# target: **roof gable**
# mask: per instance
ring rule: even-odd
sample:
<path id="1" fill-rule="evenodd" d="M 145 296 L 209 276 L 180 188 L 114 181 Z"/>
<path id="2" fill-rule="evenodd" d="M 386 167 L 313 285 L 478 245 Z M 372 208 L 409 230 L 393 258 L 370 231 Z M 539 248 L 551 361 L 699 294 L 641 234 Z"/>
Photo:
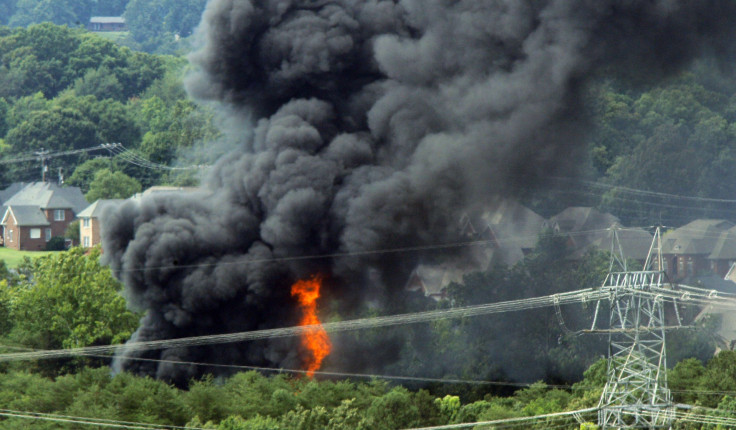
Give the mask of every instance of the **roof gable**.
<path id="1" fill-rule="evenodd" d="M 12 216 L 15 223 L 17 224 L 17 220 L 14 215 L 10 207 L 2 207 L 4 208 L 3 212 L 3 216 L 1 220 L 0 219 L 0 224 L 4 225 L 6 224 L 6 220 L 8 216 Z"/>
<path id="2" fill-rule="evenodd" d="M 11 213 L 17 226 L 48 226 L 50 224 L 44 213 L 36 206 L 30 206 L 14 205 L 8 207 L 6 213 Z M 5 216 L 3 219 L 3 223 L 5 223 Z"/>

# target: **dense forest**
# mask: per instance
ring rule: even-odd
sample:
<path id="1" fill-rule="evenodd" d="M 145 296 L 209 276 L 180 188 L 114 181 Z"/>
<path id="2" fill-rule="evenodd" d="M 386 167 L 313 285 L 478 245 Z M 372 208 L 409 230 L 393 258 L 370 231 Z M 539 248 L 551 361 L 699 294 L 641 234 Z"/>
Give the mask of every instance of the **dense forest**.
<path id="1" fill-rule="evenodd" d="M 214 140 L 218 133 L 213 125 L 213 112 L 187 99 L 181 83 L 186 63 L 183 58 L 148 54 L 131 50 L 83 30 L 45 23 L 23 28 L 0 28 L 0 156 L 6 161 L 0 176 L 0 187 L 14 182 L 40 180 L 40 165 L 34 160 L 12 162 L 40 151 L 54 153 L 92 148 L 104 143 L 122 143 L 116 152 L 106 150 L 80 153 L 48 159 L 47 164 L 51 178 L 61 175 L 67 184 L 78 186 L 86 193 L 96 188 L 90 199 L 128 197 L 142 188 L 160 184 L 190 185 L 198 181 L 198 170 L 171 170 L 166 168 L 180 158 L 191 164 L 203 164 L 213 160 L 198 158 L 206 152 L 196 150 L 196 143 Z"/>

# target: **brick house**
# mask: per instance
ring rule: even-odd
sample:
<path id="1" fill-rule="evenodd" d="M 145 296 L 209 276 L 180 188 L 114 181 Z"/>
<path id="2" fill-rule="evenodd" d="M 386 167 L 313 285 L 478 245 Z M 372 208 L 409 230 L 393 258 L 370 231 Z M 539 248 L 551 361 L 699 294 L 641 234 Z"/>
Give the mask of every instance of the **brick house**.
<path id="1" fill-rule="evenodd" d="M 111 207 L 115 207 L 124 200 L 116 199 L 104 200 L 100 199 L 95 202 L 76 215 L 80 220 L 80 236 L 81 246 L 87 248 L 95 246 L 101 243 L 101 223 L 100 218 L 104 211 Z"/>
<path id="2" fill-rule="evenodd" d="M 48 241 L 57 236 L 63 236 L 67 227 L 75 219 L 75 214 L 88 205 L 79 188 L 75 187 L 61 187 L 53 183 L 41 182 L 36 182 L 27 185 L 7 200 L 4 204 L 5 210 L 0 221 L 3 235 L 3 246 L 18 250 L 44 250 Z"/>
<path id="3" fill-rule="evenodd" d="M 4 215 L 7 209 L 4 203 L 11 197 L 23 188 L 30 184 L 26 182 L 15 182 L 10 185 L 6 188 L 0 191 L 0 217 Z M 0 235 L 0 246 L 3 246 L 4 242 L 4 235 Z"/>
<path id="4" fill-rule="evenodd" d="M 718 219 L 698 219 L 665 234 L 662 239 L 662 251 L 664 263 L 664 270 L 671 280 L 678 280 L 707 272 L 719 273 L 723 277 L 727 271 L 730 261 L 736 261 L 735 250 L 730 249 L 728 238 L 733 232 L 728 231 L 736 226 L 730 221 Z"/>

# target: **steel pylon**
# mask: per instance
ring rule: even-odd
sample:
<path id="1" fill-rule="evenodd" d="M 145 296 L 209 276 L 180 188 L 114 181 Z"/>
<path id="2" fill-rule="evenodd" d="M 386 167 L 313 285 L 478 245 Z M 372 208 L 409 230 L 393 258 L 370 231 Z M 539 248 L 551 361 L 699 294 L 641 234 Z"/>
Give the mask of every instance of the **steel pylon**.
<path id="1" fill-rule="evenodd" d="M 665 325 L 663 302 L 662 298 L 652 293 L 651 288 L 666 288 L 669 284 L 662 269 L 660 230 L 656 231 L 646 263 L 642 271 L 627 271 L 616 229 L 612 233 L 612 267 L 602 287 L 610 292 L 609 343 L 609 352 L 606 384 L 599 402 L 598 424 L 603 429 L 642 428 L 670 428 L 675 416 L 675 409 L 666 379 Z M 622 271 L 613 272 L 614 261 L 620 262 Z M 652 270 L 655 260 L 656 270 Z"/>

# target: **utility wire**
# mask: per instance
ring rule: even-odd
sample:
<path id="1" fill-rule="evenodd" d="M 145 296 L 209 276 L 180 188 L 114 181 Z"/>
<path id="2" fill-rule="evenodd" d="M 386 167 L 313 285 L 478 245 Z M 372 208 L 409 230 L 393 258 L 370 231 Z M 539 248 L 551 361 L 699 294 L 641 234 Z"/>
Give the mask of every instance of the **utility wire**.
<path id="1" fill-rule="evenodd" d="M 358 319 L 336 322 L 329 322 L 319 325 L 298 326 L 225 334 L 136 342 L 129 342 L 123 345 L 109 345 L 53 350 L 43 350 L 0 354 L 0 362 L 34 359 L 45 359 L 96 354 L 105 354 L 119 351 L 126 352 L 228 343 L 294 336 L 320 328 L 328 332 L 337 332 L 427 322 L 443 319 L 468 317 L 539 308 L 553 305 L 555 303 L 566 304 L 603 299 L 608 296 L 608 292 L 595 289 L 588 289 L 534 298 L 455 308 L 379 317 Z"/>
<path id="2" fill-rule="evenodd" d="M 688 200 L 698 202 L 725 203 L 731 204 L 736 203 L 736 199 L 726 199 L 705 197 L 681 195 L 669 193 L 659 192 L 629 187 L 621 186 L 595 181 L 591 181 L 568 177 L 551 176 L 550 179 L 554 179 L 588 185 L 600 189 L 615 190 L 646 197 L 659 197 L 671 199 L 677 199 Z"/>
<path id="3" fill-rule="evenodd" d="M 488 426 L 501 427 L 509 424 L 514 425 L 527 422 L 545 420 L 551 418 L 555 419 L 558 418 L 567 417 L 595 412 L 597 412 L 598 408 L 589 408 L 580 410 L 538 415 L 529 417 L 511 418 L 497 420 L 445 425 L 428 427 L 405 429 L 406 430 L 443 430 L 468 428 L 478 426 Z"/>
<path id="4" fill-rule="evenodd" d="M 7 164 L 28 161 L 39 161 L 37 160 L 52 158 L 100 150 L 110 150 L 120 144 L 112 143 L 111 144 L 105 143 L 93 147 L 71 150 L 48 153 L 34 155 L 30 155 L 7 159 L 0 159 L 0 164 Z"/>
<path id="5" fill-rule="evenodd" d="M 140 167 L 153 170 L 161 170 L 178 171 L 202 169 L 213 167 L 210 165 L 201 165 L 179 166 L 170 166 L 153 162 L 142 157 L 135 152 L 127 149 L 122 144 L 118 143 L 115 147 L 109 148 L 110 152 L 122 160 Z"/>
<path id="6" fill-rule="evenodd" d="M 113 428 L 145 430 L 157 429 L 164 430 L 177 430 L 181 429 L 186 430 L 205 430 L 204 428 L 194 427 L 171 426 L 169 425 L 121 421 L 105 419 L 71 416 L 32 412 L 5 410 L 0 410 L 0 416 L 11 418 L 18 418 L 47 421 L 61 423 L 77 424 Z"/>
<path id="7" fill-rule="evenodd" d="M 85 355 L 104 354 L 121 351 L 127 352 L 239 342 L 300 335 L 321 328 L 328 332 L 337 332 L 427 322 L 444 319 L 469 317 L 539 308 L 549 306 L 588 302 L 610 298 L 614 292 L 607 288 L 592 288 L 545 296 L 486 304 L 421 312 L 334 322 L 328 322 L 323 324 L 277 328 L 234 333 L 136 342 L 129 342 L 123 345 L 107 345 L 55 350 L 43 350 L 0 354 L 0 362 L 35 359 L 45 359 Z M 678 291 L 665 288 L 649 287 L 649 291 L 636 292 L 656 300 L 669 300 L 675 302 L 709 304 L 722 308 L 736 309 L 736 300 L 719 296 L 708 290 L 701 290 L 691 287 L 687 297 Z"/>

